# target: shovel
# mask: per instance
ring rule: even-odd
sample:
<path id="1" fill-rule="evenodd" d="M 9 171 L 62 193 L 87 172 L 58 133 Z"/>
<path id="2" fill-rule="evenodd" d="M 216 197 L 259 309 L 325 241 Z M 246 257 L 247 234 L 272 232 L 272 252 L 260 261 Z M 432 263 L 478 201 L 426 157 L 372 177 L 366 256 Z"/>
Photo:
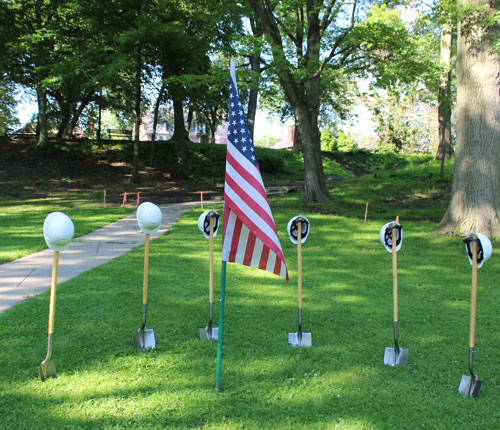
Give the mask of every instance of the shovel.
<path id="1" fill-rule="evenodd" d="M 137 351 L 142 351 L 146 349 L 154 349 L 156 345 L 154 333 L 153 329 L 146 329 L 147 300 L 148 280 L 149 252 L 149 244 L 150 234 L 145 234 L 145 252 L 144 263 L 143 286 L 143 298 L 142 321 L 141 327 L 136 331 L 132 332 L 133 342 L 134 346 Z"/>
<path id="2" fill-rule="evenodd" d="M 59 257 L 59 251 L 54 251 L 54 257 L 52 273 L 50 297 L 48 329 L 48 340 L 47 355 L 38 368 L 40 377 L 43 382 L 48 378 L 57 376 L 54 362 L 51 360 L 52 348 L 52 340 L 54 324 L 55 303 L 56 295 L 56 291 Z"/>
<path id="3" fill-rule="evenodd" d="M 213 239 L 214 227 L 213 223 L 214 217 L 212 216 L 213 212 L 212 211 L 210 218 L 210 223 L 209 238 L 210 242 L 209 273 L 209 322 L 207 327 L 199 329 L 200 333 L 200 340 L 218 340 L 218 327 L 212 327 L 213 319 Z"/>
<path id="4" fill-rule="evenodd" d="M 392 256 L 393 278 L 393 301 L 394 323 L 394 348 L 389 347 L 385 347 L 384 362 L 385 365 L 396 366 L 405 366 L 408 361 L 408 349 L 400 348 L 398 341 L 398 294 L 397 271 L 397 229 L 398 225 L 394 223 L 391 228 L 392 244 Z"/>
<path id="5" fill-rule="evenodd" d="M 478 398 L 483 381 L 479 379 L 473 370 L 474 351 L 475 329 L 476 302 L 477 288 L 477 272 L 478 238 L 467 238 L 467 240 L 473 241 L 472 275 L 471 311 L 470 322 L 469 356 L 469 369 L 470 375 L 463 375 L 458 390 L 462 395 Z"/>
<path id="6" fill-rule="evenodd" d="M 298 269 L 298 331 L 294 333 L 288 333 L 288 343 L 294 346 L 298 346 L 311 347 L 312 342 L 311 333 L 309 332 L 302 332 L 302 257 L 301 253 L 302 231 L 302 224 L 299 219 L 297 230 Z"/>

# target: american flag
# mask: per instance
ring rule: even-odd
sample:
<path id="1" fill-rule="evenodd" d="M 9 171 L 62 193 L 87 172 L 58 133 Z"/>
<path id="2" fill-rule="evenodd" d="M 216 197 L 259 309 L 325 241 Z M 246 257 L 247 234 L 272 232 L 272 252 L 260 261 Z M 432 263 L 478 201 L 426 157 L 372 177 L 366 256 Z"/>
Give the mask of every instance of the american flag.
<path id="1" fill-rule="evenodd" d="M 250 137 L 242 107 L 238 96 L 234 69 L 232 65 L 230 77 L 229 114 L 228 138 L 224 195 L 224 218 L 222 260 L 266 270 L 289 280 L 288 271 L 260 172 L 255 154 L 253 142 Z"/>

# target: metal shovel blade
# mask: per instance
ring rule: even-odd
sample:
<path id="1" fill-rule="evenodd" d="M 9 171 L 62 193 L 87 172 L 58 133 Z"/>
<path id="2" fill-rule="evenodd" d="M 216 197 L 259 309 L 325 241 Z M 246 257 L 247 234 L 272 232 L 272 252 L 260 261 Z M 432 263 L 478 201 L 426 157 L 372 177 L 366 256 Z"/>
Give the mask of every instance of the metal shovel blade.
<path id="1" fill-rule="evenodd" d="M 199 329 L 200 333 L 200 340 L 218 340 L 218 327 L 213 327 L 212 326 L 211 331 L 208 326 L 207 327 Z"/>
<path id="2" fill-rule="evenodd" d="M 41 380 L 44 381 L 48 378 L 57 376 L 55 366 L 55 362 L 54 364 L 53 360 L 49 360 L 45 362 L 42 362 L 38 368 L 40 377 Z"/>
<path id="3" fill-rule="evenodd" d="M 483 381 L 479 379 L 475 376 L 473 377 L 469 375 L 463 375 L 458 389 L 459 393 L 465 396 L 470 396 L 475 398 L 479 398 L 480 391 Z"/>
<path id="4" fill-rule="evenodd" d="M 140 328 L 136 331 L 132 332 L 134 348 L 138 351 L 142 351 L 146 349 L 155 349 L 156 343 L 153 329 L 146 329 L 142 330 Z"/>
<path id="5" fill-rule="evenodd" d="M 302 332 L 302 334 L 300 337 L 298 332 L 294 332 L 296 333 L 289 333 L 288 336 L 288 343 L 292 345 L 293 346 L 298 346 L 311 347 L 312 343 L 312 337 L 310 332 Z"/>
<path id="6" fill-rule="evenodd" d="M 404 348 L 400 348 L 397 351 L 396 348 L 386 347 L 384 357 L 384 364 L 391 366 L 405 366 L 408 361 L 408 356 L 409 350 Z"/>

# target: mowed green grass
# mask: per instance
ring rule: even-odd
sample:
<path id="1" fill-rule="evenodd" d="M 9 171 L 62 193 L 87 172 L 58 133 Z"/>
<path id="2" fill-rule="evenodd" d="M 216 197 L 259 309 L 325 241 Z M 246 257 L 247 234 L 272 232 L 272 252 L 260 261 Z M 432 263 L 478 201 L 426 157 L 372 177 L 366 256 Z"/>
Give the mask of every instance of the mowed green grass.
<path id="1" fill-rule="evenodd" d="M 3 200 L 0 204 L 0 264 L 9 261 L 17 259 L 46 248 L 43 236 L 43 224 L 47 215 L 54 211 L 61 211 L 67 214 L 73 221 L 75 228 L 75 237 L 79 237 L 102 227 L 131 213 L 131 209 L 126 208 L 106 207 L 96 201 L 86 200 L 64 200 L 60 198 L 37 199 L 23 198 L 18 200 Z"/>
<path id="2" fill-rule="evenodd" d="M 40 382 L 37 367 L 46 355 L 48 291 L 0 314 L 0 427 L 7 429 L 191 429 L 487 429 L 496 428 L 500 419 L 500 343 L 497 283 L 500 263 L 495 252 L 479 271 L 475 371 L 484 382 L 479 400 L 462 397 L 457 391 L 462 374 L 467 373 L 471 270 L 461 238 L 434 235 L 435 223 L 401 220 L 405 239 L 398 257 L 400 346 L 409 349 L 409 364 L 403 368 L 386 367 L 383 363 L 384 347 L 393 346 L 392 281 L 391 257 L 378 240 L 379 228 L 390 219 L 370 219 L 365 223 L 358 218 L 302 212 L 311 221 L 311 233 L 303 247 L 303 330 L 312 333 L 312 348 L 294 348 L 287 344 L 288 332 L 297 331 L 297 249 L 286 237 L 286 223 L 298 211 L 280 207 L 273 212 L 290 272 L 290 284 L 266 272 L 229 263 L 227 273 L 221 394 L 215 391 L 217 343 L 199 341 L 199 329 L 208 323 L 208 242 L 197 228 L 198 209 L 187 213 L 167 234 L 151 242 L 150 257 L 148 328 L 154 328 L 158 348 L 141 354 L 133 349 L 131 332 L 141 324 L 143 247 L 58 286 L 53 356 L 59 377 Z M 219 297 L 221 237 L 215 239 L 216 317 Z"/>

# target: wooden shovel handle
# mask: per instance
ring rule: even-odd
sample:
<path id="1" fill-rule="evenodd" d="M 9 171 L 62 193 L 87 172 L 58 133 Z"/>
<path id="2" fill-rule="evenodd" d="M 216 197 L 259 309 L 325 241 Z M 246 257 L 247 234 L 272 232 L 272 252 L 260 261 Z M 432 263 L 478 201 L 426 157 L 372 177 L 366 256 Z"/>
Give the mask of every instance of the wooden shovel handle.
<path id="1" fill-rule="evenodd" d="M 214 289 L 213 280 L 214 276 L 213 269 L 213 253 L 214 249 L 213 238 L 213 232 L 214 228 L 213 221 L 213 216 L 211 216 L 209 221 L 210 223 L 209 239 L 210 245 L 209 268 L 209 303 L 211 304 L 213 303 L 214 293 L 213 294 Z"/>
<path id="2" fill-rule="evenodd" d="M 478 245 L 476 241 L 473 241 L 473 248 L 472 271 L 472 282 L 471 305 L 470 328 L 470 340 L 469 344 L 470 348 L 474 348 L 475 332 L 476 306 L 477 288 L 477 261 Z"/>
<path id="3" fill-rule="evenodd" d="M 398 322 L 398 289 L 397 266 L 397 253 L 396 246 L 397 248 L 396 240 L 396 236 L 397 232 L 395 223 L 393 223 L 392 226 L 393 227 L 392 232 L 392 259 L 393 281 L 393 304 L 394 318 L 394 322 Z"/>
<path id="4" fill-rule="evenodd" d="M 297 224 L 298 225 L 297 238 L 298 263 L 298 307 L 302 309 L 302 265 L 301 242 L 301 232 L 302 228 L 301 227 L 302 224 L 299 220 Z"/>
<path id="5" fill-rule="evenodd" d="M 48 333 L 49 335 L 53 334 L 54 322 L 55 309 L 56 295 L 56 291 L 58 271 L 59 257 L 59 251 L 54 251 L 54 255 L 52 273 L 51 286 L 50 297 L 49 312 Z"/>
<path id="6" fill-rule="evenodd" d="M 149 259 L 149 249 L 150 235 L 146 233 L 145 238 L 145 246 L 144 263 L 143 284 L 143 305 L 147 303 L 148 285 L 148 281 Z"/>

